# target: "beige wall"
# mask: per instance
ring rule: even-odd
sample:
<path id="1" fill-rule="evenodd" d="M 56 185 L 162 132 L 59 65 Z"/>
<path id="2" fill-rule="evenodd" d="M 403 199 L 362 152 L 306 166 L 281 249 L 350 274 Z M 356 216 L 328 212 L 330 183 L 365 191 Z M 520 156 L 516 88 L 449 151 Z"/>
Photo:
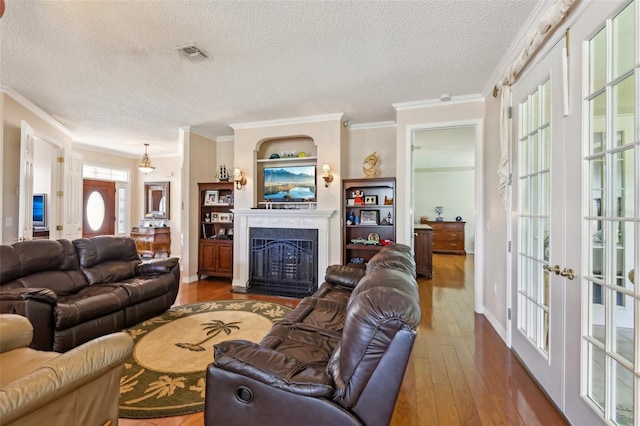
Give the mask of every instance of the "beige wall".
<path id="1" fill-rule="evenodd" d="M 39 137 L 59 146 L 69 147 L 71 143 L 70 136 L 25 107 L 20 103 L 4 92 L 0 92 L 4 105 L 2 117 L 2 180 L 2 210 L 0 214 L 0 226 L 2 226 L 2 244 L 11 244 L 17 241 L 18 235 L 18 219 L 19 205 L 18 201 L 20 150 L 21 128 L 21 121 L 25 120 L 34 130 Z"/>
<path id="2" fill-rule="evenodd" d="M 183 149 L 184 159 L 181 174 L 183 180 L 182 185 L 184 208 L 182 215 L 182 234 L 181 241 L 183 257 L 183 282 L 191 282 L 197 280 L 198 253 L 199 231 L 199 197 L 198 182 L 217 182 L 215 165 L 219 163 L 217 156 L 218 144 L 214 141 L 198 134 L 185 132 Z"/>
<path id="3" fill-rule="evenodd" d="M 507 226 L 509 218 L 498 190 L 498 177 L 497 173 L 500 156 L 499 129 L 499 98 L 494 98 L 489 95 L 485 100 L 485 110 L 484 177 L 484 220 L 484 263 L 491 266 L 484 268 L 484 299 L 485 315 L 491 319 L 493 325 L 502 336 L 506 336 L 507 279 Z"/>
<path id="4" fill-rule="evenodd" d="M 383 127 L 375 127 L 349 130 L 348 134 L 347 167 L 347 172 L 344 178 L 361 178 L 365 177 L 362 167 L 367 156 L 375 151 L 378 158 L 378 162 L 376 166 L 378 169 L 377 177 L 392 177 L 396 176 L 396 126 L 387 126 Z"/>

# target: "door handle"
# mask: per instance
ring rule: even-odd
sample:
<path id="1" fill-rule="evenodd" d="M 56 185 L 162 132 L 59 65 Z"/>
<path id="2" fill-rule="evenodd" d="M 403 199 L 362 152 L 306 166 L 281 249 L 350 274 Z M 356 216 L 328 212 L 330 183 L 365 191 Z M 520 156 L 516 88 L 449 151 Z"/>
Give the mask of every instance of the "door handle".
<path id="1" fill-rule="evenodd" d="M 557 275 L 560 275 L 561 273 L 560 266 L 558 265 L 551 267 L 547 264 L 544 264 L 543 267 L 544 270 L 549 272 L 553 272 Z"/>
<path id="2" fill-rule="evenodd" d="M 570 280 L 573 280 L 575 276 L 574 273 L 574 271 L 570 268 L 564 268 L 560 273 L 561 276 L 565 276 L 566 277 Z"/>

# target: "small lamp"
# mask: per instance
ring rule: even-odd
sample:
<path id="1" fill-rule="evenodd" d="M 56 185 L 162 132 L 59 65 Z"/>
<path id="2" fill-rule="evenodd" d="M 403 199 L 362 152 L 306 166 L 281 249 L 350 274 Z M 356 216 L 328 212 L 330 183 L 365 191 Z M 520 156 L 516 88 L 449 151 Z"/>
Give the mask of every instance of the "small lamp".
<path id="1" fill-rule="evenodd" d="M 145 152 L 140 163 L 139 162 L 138 168 L 141 172 L 147 174 L 153 171 L 155 168 L 151 163 L 149 156 L 148 157 L 147 149 L 149 145 L 148 143 L 144 143 L 145 148 Z"/>
<path id="2" fill-rule="evenodd" d="M 328 184 L 333 181 L 333 175 L 332 175 L 330 166 L 328 163 L 324 163 L 322 167 L 323 174 L 322 177 L 324 179 L 325 183 L 325 187 L 328 187 Z"/>
<path id="3" fill-rule="evenodd" d="M 236 184 L 236 189 L 240 190 L 247 182 L 247 180 L 243 173 L 239 168 L 235 168 L 234 171 L 234 181 Z"/>

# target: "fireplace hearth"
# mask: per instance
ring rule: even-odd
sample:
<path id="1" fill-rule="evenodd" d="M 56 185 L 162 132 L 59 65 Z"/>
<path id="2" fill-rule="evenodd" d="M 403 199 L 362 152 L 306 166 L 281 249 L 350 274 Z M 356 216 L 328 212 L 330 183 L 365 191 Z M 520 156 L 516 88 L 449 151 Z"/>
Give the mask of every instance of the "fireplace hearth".
<path id="1" fill-rule="evenodd" d="M 295 297 L 303 297 L 313 294 L 317 289 L 318 253 L 318 229 L 249 228 L 249 275 L 248 290 L 252 292 L 275 295 Z"/>

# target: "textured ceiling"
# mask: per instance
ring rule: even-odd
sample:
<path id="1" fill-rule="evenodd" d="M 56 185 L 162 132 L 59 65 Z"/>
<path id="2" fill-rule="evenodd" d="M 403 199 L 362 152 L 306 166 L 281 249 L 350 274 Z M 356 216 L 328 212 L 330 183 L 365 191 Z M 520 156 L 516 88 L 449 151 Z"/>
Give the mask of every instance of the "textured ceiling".
<path id="1" fill-rule="evenodd" d="M 187 126 L 213 137 L 233 135 L 230 124 L 343 112 L 352 125 L 396 120 L 392 104 L 439 98 L 443 92 L 455 96 L 478 94 L 485 90 L 496 68 L 539 2 L 526 0 L 412 1 L 306 1 L 302 2 L 250 1 L 49 1 L 7 0 L 5 15 L 0 21 L 0 86 L 19 93 L 68 127 L 76 141 L 137 155 L 143 151 L 142 143 L 150 143 L 150 155 L 176 152 L 179 126 Z M 195 42 L 212 56 L 210 61 L 191 63 L 177 54 L 174 48 Z"/>

